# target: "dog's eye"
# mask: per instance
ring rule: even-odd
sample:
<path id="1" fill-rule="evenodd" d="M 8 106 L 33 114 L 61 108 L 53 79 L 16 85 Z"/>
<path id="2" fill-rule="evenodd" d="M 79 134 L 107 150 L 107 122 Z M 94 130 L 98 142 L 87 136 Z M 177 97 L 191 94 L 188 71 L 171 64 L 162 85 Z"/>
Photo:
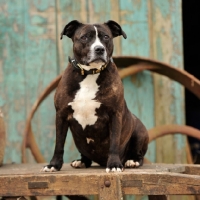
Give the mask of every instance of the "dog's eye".
<path id="1" fill-rule="evenodd" d="M 87 36 L 83 36 L 82 35 L 81 40 L 86 41 L 87 41 L 88 37 L 87 39 Z"/>
<path id="2" fill-rule="evenodd" d="M 104 39 L 107 40 L 109 39 L 109 36 L 108 35 L 104 35 Z"/>

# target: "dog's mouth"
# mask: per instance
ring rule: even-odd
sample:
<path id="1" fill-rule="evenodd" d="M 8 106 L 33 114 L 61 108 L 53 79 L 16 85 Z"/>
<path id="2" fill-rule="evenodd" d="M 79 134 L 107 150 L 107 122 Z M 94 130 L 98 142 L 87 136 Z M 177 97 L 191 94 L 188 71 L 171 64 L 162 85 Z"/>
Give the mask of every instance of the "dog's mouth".
<path id="1" fill-rule="evenodd" d="M 108 61 L 102 56 L 100 57 L 96 57 L 92 59 L 91 58 L 88 62 L 89 66 L 91 63 L 101 64 L 104 64 Z"/>
<path id="2" fill-rule="evenodd" d="M 97 54 L 97 53 L 93 51 L 89 51 L 88 55 L 87 56 L 87 64 L 90 66 L 94 64 L 96 65 L 100 65 L 99 66 L 103 65 L 107 63 L 107 54 L 105 50 L 105 52 L 101 54 Z"/>
<path id="3" fill-rule="evenodd" d="M 101 58 L 97 58 L 90 60 L 89 64 L 92 63 L 106 63 L 106 60 L 105 59 L 100 57 Z"/>

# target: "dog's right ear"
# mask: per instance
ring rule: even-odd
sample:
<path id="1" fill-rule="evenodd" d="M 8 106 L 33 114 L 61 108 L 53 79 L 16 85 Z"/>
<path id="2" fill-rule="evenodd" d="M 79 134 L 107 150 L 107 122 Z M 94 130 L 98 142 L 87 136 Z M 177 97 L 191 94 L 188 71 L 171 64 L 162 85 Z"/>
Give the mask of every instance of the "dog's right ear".
<path id="1" fill-rule="evenodd" d="M 78 22 L 80 21 L 74 20 L 70 22 L 64 27 L 64 28 L 62 32 L 61 31 L 60 39 L 62 39 L 63 35 L 65 35 L 69 37 L 70 38 L 72 38 L 74 34 L 78 27 L 82 25 L 82 23 Z"/>

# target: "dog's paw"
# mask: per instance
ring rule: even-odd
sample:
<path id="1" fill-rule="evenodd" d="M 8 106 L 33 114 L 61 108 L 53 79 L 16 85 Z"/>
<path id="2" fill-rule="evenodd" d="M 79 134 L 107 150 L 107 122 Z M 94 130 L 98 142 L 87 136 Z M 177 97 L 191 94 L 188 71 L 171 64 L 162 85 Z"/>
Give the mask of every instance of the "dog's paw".
<path id="1" fill-rule="evenodd" d="M 106 168 L 106 171 L 107 173 L 112 172 L 123 172 L 124 169 L 122 168 L 118 168 L 112 167 L 114 168 Z"/>
<path id="2" fill-rule="evenodd" d="M 72 160 L 71 166 L 75 168 L 86 168 L 85 163 L 80 160 L 74 160 L 73 162 Z"/>
<path id="3" fill-rule="evenodd" d="M 46 165 L 48 166 L 45 166 L 39 171 L 44 172 L 55 172 L 59 170 L 54 166 L 52 165 Z"/>
<path id="4" fill-rule="evenodd" d="M 125 163 L 125 167 L 128 168 L 136 168 L 140 166 L 140 163 L 136 161 L 132 160 L 127 160 Z"/>
<path id="5" fill-rule="evenodd" d="M 106 172 L 108 173 L 111 172 L 122 172 L 124 169 L 122 164 L 118 156 L 113 156 L 109 157 L 107 164 Z"/>

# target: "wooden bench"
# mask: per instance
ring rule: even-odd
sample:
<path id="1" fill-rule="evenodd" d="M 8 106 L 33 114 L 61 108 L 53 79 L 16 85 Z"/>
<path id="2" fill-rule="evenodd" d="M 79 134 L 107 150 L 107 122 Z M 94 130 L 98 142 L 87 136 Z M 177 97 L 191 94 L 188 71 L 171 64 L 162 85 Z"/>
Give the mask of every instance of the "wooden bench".
<path id="1" fill-rule="evenodd" d="M 97 166 L 93 166 L 87 169 L 74 169 L 69 166 L 69 164 L 65 164 L 60 172 L 54 172 L 50 173 L 40 172 L 40 170 L 43 166 L 43 164 L 9 164 L 7 165 L 3 165 L 0 169 L 0 196 L 7 198 L 10 197 L 33 196 L 43 196 L 66 195 L 99 195 L 99 200 L 122 200 L 124 194 L 141 195 L 149 195 L 149 199 L 168 199 L 165 195 L 186 194 L 200 194 L 200 165 L 190 165 L 168 164 L 146 164 L 138 169 L 127 169 L 122 173 L 106 173 L 104 168 Z"/>

